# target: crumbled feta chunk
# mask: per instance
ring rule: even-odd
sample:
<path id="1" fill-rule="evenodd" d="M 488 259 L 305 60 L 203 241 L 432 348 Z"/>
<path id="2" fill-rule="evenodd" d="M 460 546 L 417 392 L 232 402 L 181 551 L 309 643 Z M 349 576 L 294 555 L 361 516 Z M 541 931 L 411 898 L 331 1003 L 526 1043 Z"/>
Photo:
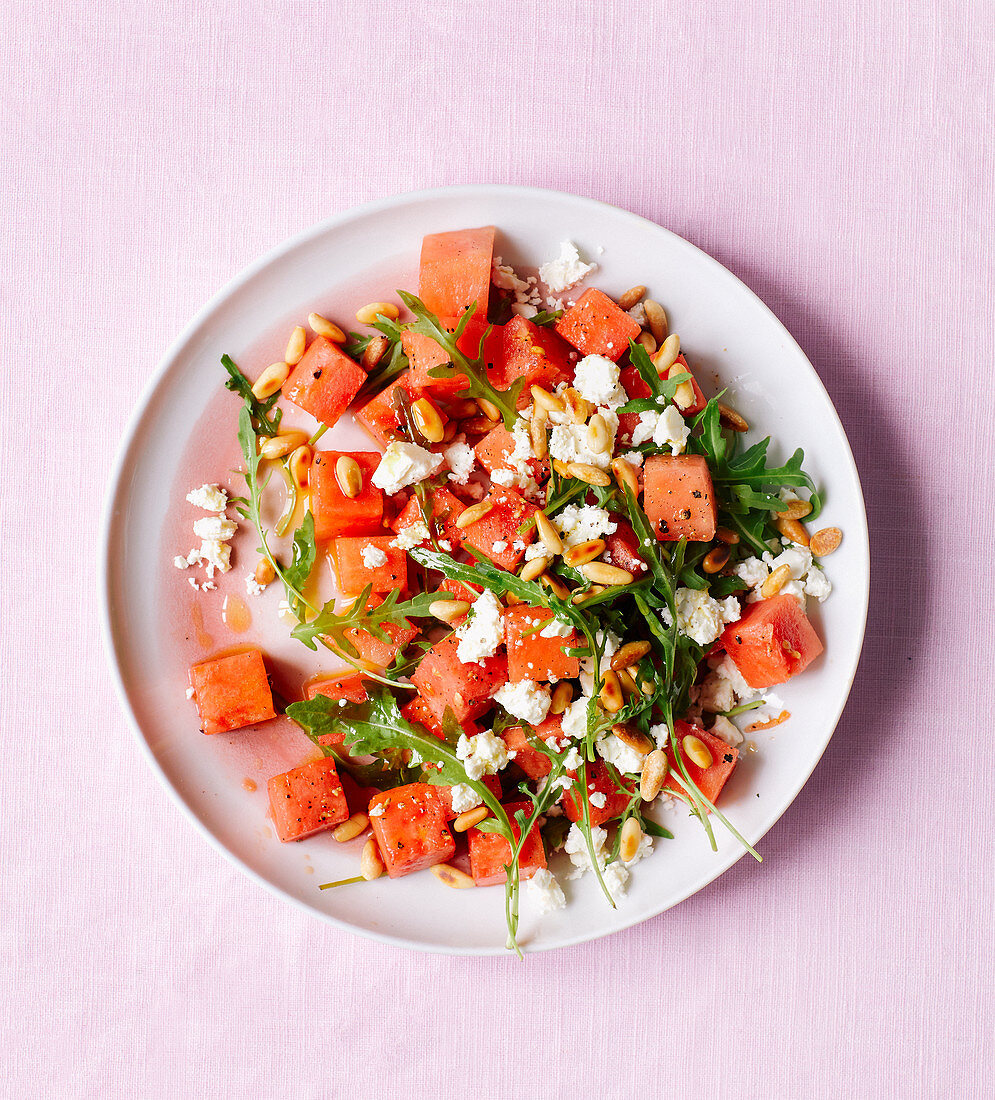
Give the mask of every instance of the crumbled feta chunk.
<path id="1" fill-rule="evenodd" d="M 571 747 L 564 757 L 564 768 L 568 771 L 578 772 L 585 758 L 577 747 Z M 551 738 L 550 741 L 555 740 Z"/>
<path id="2" fill-rule="evenodd" d="M 609 445 L 605 451 L 593 451 L 590 446 L 589 429 L 587 424 L 554 424 L 550 432 L 548 446 L 550 458 L 567 463 L 577 462 L 605 469 L 609 466 L 614 448 L 614 439 L 618 424 L 617 415 L 608 408 L 600 407 L 599 411 L 604 419 L 609 433 Z"/>
<path id="3" fill-rule="evenodd" d="M 669 447 L 673 456 L 683 453 L 690 433 L 690 429 L 676 406 L 671 404 L 666 407 L 659 417 L 654 429 L 653 438 L 654 443 L 661 448 Z"/>
<path id="4" fill-rule="evenodd" d="M 590 699 L 585 697 L 580 697 L 572 702 L 563 713 L 561 728 L 564 735 L 576 740 L 586 736 L 588 723 L 588 710 Z"/>
<path id="5" fill-rule="evenodd" d="M 221 573 L 226 573 L 231 567 L 230 563 L 231 547 L 228 542 L 208 539 L 203 541 L 199 553 L 206 563 L 206 570 L 208 577 L 212 577 L 215 570 Z"/>
<path id="6" fill-rule="evenodd" d="M 192 687 L 188 687 L 185 693 L 188 700 L 195 698 L 195 689 Z"/>
<path id="7" fill-rule="evenodd" d="M 688 588 L 678 588 L 676 594 L 677 624 L 681 632 L 703 647 L 710 645 L 719 637 L 726 624 L 737 621 L 741 614 L 740 606 L 735 597 L 729 597 L 721 601 L 711 598 L 706 591 Z"/>
<path id="8" fill-rule="evenodd" d="M 538 312 L 537 307 L 527 302 L 516 302 L 511 305 L 511 310 L 513 314 L 530 320 L 536 316 Z"/>
<path id="9" fill-rule="evenodd" d="M 776 555 L 766 551 L 760 559 L 754 557 L 746 558 L 734 567 L 734 573 L 752 588 L 753 592 L 747 598 L 748 602 L 755 602 L 763 598 L 759 590 L 771 572 L 783 565 L 788 565 L 790 572 L 789 579 L 781 588 L 780 593 L 794 595 L 802 601 L 807 594 L 822 602 L 832 593 L 832 585 L 825 573 L 814 561 L 811 553 L 806 547 L 792 544 Z"/>
<path id="10" fill-rule="evenodd" d="M 504 684 L 494 695 L 494 701 L 502 706 L 515 717 L 534 726 L 540 724 L 545 718 L 548 712 L 551 700 L 550 689 L 532 680 L 521 680 Z"/>
<path id="11" fill-rule="evenodd" d="M 597 740 L 596 747 L 598 754 L 606 761 L 622 772 L 629 773 L 640 773 L 643 765 L 643 756 L 613 734 L 609 734 Z"/>
<path id="12" fill-rule="evenodd" d="M 387 554 L 379 547 L 369 544 L 362 548 L 361 552 L 361 556 L 364 566 L 368 569 L 374 569 L 387 563 Z"/>
<path id="13" fill-rule="evenodd" d="M 491 278 L 492 284 L 498 288 L 515 292 L 527 292 L 529 288 L 529 282 L 518 277 L 512 267 L 501 263 L 501 257 L 495 257 L 492 267 Z"/>
<path id="14" fill-rule="evenodd" d="M 554 875 L 546 868 L 539 868 L 526 885 L 526 895 L 539 916 L 555 911 L 564 907 L 566 903 L 564 893 Z"/>
<path id="15" fill-rule="evenodd" d="M 261 595 L 264 590 L 264 586 L 260 585 L 253 574 L 250 573 L 245 576 L 245 585 L 247 594 L 252 597 Z"/>
<path id="16" fill-rule="evenodd" d="M 603 872 L 603 879 L 606 887 L 613 900 L 617 902 L 625 898 L 627 889 L 627 885 L 630 875 L 624 864 L 619 859 L 606 866 Z"/>
<path id="17" fill-rule="evenodd" d="M 598 267 L 596 263 L 586 264 L 581 260 L 578 249 L 574 243 L 568 240 L 560 243 L 560 253 L 557 258 L 540 266 L 539 277 L 552 294 L 557 294 L 575 285 Z"/>
<path id="18" fill-rule="evenodd" d="M 569 637 L 573 632 L 573 625 L 561 619 L 554 615 L 544 626 L 538 635 L 544 638 Z"/>
<path id="19" fill-rule="evenodd" d="M 615 408 L 626 403 L 629 398 L 619 384 L 620 369 L 616 363 L 602 355 L 593 354 L 584 357 L 576 365 L 574 381 L 574 388 L 586 399 L 596 405 Z"/>
<path id="20" fill-rule="evenodd" d="M 479 663 L 486 658 L 493 656 L 504 640 L 503 613 L 501 605 L 493 592 L 486 590 L 474 601 L 467 619 L 457 630 L 459 641 L 457 651 L 458 659 L 464 664 Z"/>
<path id="21" fill-rule="evenodd" d="M 403 528 L 391 542 L 390 545 L 407 551 L 416 547 L 429 540 L 430 533 L 426 524 L 423 520 L 416 520 L 415 522 Z"/>
<path id="22" fill-rule="evenodd" d="M 370 808 L 368 816 L 371 817 L 377 817 L 384 814 L 386 807 L 386 803 L 381 802 Z"/>
<path id="23" fill-rule="evenodd" d="M 589 794 L 589 801 L 591 806 L 600 809 L 604 808 L 607 802 L 607 798 L 604 792 L 599 791 Z"/>
<path id="24" fill-rule="evenodd" d="M 508 547 L 508 542 L 505 540 L 497 540 L 493 542 L 491 547 L 492 553 L 499 554 L 503 553 Z"/>
<path id="25" fill-rule="evenodd" d="M 397 493 L 404 487 L 415 484 L 436 473 L 444 463 L 444 457 L 413 443 L 390 442 L 372 478 L 373 484 L 389 495 Z"/>
<path id="26" fill-rule="evenodd" d="M 206 511 L 220 513 L 226 511 L 228 500 L 227 493 L 216 484 L 205 484 L 187 494 L 186 499 L 189 503 Z"/>
<path id="27" fill-rule="evenodd" d="M 633 450 L 625 453 L 622 457 L 632 465 L 638 468 L 643 465 L 644 457 L 643 453 L 637 450 Z"/>
<path id="28" fill-rule="evenodd" d="M 564 846 L 564 850 L 569 857 L 574 867 L 567 875 L 567 879 L 575 879 L 593 869 L 586 837 L 575 822 L 568 832 Z M 604 866 L 605 858 L 605 844 L 607 840 L 607 830 L 599 826 L 594 826 L 590 829 L 592 846 L 599 868 Z"/>
<path id="29" fill-rule="evenodd" d="M 717 715 L 710 730 L 710 732 L 728 744 L 734 746 L 741 744 L 745 737 L 735 724 L 726 717 L 722 715 Z"/>
<path id="30" fill-rule="evenodd" d="M 492 731 L 485 731 L 470 738 L 461 733 L 457 746 L 457 757 L 463 762 L 468 778 L 478 781 L 483 775 L 495 774 L 508 764 L 508 755 L 506 745 L 502 739 L 494 735 Z"/>
<path id="31" fill-rule="evenodd" d="M 212 541 L 223 542 L 232 538 L 237 530 L 237 522 L 220 516 L 210 516 L 196 520 L 193 525 L 194 534 L 203 541 Z"/>
<path id="32" fill-rule="evenodd" d="M 609 511 L 595 506 L 569 504 L 552 519 L 567 548 L 617 532 L 617 523 L 611 520 Z"/>
<path id="33" fill-rule="evenodd" d="M 452 809 L 454 813 L 459 814 L 475 808 L 481 804 L 483 800 L 470 784 L 457 783 L 450 787 Z"/>
<path id="34" fill-rule="evenodd" d="M 445 449 L 444 454 L 446 462 L 450 470 L 449 480 L 453 481 L 457 484 L 463 485 L 467 483 L 476 463 L 476 456 L 474 450 L 464 442 L 455 442 Z"/>

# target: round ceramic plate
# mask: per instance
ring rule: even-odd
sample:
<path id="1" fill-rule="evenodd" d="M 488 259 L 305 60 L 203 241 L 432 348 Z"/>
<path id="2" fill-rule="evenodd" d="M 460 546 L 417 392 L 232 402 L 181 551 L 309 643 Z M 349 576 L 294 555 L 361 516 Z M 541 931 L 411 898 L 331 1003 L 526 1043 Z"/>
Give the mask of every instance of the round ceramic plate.
<path id="1" fill-rule="evenodd" d="M 824 604 L 809 603 L 826 652 L 804 675 L 777 690 L 793 717 L 758 738 L 723 793 L 722 810 L 755 845 L 799 793 L 829 741 L 848 695 L 860 654 L 868 597 L 868 538 L 860 485 L 847 439 L 826 391 L 796 342 L 758 298 L 721 265 L 682 238 L 629 212 L 577 196 L 528 188 L 472 186 L 403 195 L 355 209 L 315 227 L 255 264 L 218 294 L 167 353 L 127 432 L 110 489 L 105 526 L 105 604 L 108 647 L 124 705 L 153 767 L 206 837 L 260 882 L 342 928 L 408 947 L 454 953 L 505 952 L 503 890 L 452 892 L 427 873 L 319 892 L 317 883 L 355 875 L 361 841 L 339 846 L 326 834 L 297 845 L 281 845 L 266 822 L 265 783 L 242 779 L 264 751 L 250 732 L 204 738 L 183 691 L 186 682 L 185 651 L 171 639 L 179 612 L 165 598 L 163 560 L 187 549 L 167 527 L 180 491 L 217 478 L 222 471 L 197 467 L 197 448 L 204 449 L 204 423 L 216 424 L 230 448 L 239 402 L 223 392 L 219 357 L 226 352 L 254 371 L 280 355 L 290 325 L 318 306 L 333 316 L 348 318 L 359 297 L 390 298 L 396 285 L 415 289 L 418 255 L 423 234 L 492 223 L 500 230 L 496 250 L 507 263 L 535 266 L 557 255 L 560 242 L 569 239 L 600 266 L 590 283 L 617 295 L 638 281 L 662 301 L 707 394 L 721 384 L 758 433 L 773 435 L 772 453 L 783 458 L 802 445 L 807 469 L 825 489 L 824 522 L 845 530 L 843 545 L 825 564 L 835 592 Z M 718 852 L 711 852 L 699 823 L 676 811 L 664 820 L 676 835 L 633 869 L 628 896 L 613 911 L 590 876 L 566 884 L 569 906 L 539 920 L 524 897 L 521 939 L 525 950 L 550 949 L 597 938 L 655 916 L 702 888 L 744 855 L 743 848 L 717 825 Z M 253 608 L 263 649 L 285 646 L 287 630 L 272 605 Z M 355 425 L 342 425 L 331 437 L 354 447 L 361 442 Z M 212 642 L 213 622 L 198 622 L 196 629 Z"/>

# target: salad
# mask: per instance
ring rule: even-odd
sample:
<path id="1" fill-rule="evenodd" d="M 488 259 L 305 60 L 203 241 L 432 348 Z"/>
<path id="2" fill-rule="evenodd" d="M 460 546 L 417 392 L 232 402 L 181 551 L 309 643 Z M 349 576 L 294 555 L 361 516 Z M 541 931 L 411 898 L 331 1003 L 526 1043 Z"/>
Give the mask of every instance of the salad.
<path id="1" fill-rule="evenodd" d="M 340 843 L 357 842 L 357 874 L 323 889 L 428 871 L 454 889 L 503 885 L 509 947 L 517 951 L 522 883 L 541 913 L 564 906 L 563 876 L 595 875 L 608 905 L 620 903 L 634 865 L 669 837 L 665 815 L 680 808 L 698 818 L 713 847 L 719 825 L 760 858 L 717 805 L 751 733 L 791 717 L 771 689 L 804 671 L 824 650 L 805 608 L 832 588 L 818 561 L 839 546 L 838 527 L 809 531 L 823 504 L 798 449 L 781 466 L 768 463 L 769 438 L 743 446 L 748 425 L 721 393 L 707 399 L 661 306 L 637 285 L 616 298 L 587 283 L 595 269 L 570 242 L 534 275 L 515 270 L 494 256 L 494 226 L 425 236 L 417 290 L 359 309 L 354 333 L 315 313 L 292 332 L 284 358 L 250 379 L 225 355 L 226 387 L 241 399 L 236 431 L 243 462 L 234 492 L 206 483 L 186 498 L 205 514 L 193 525 L 201 546 L 174 559 L 198 591 L 232 568 L 231 541 L 242 523 L 255 533 L 258 548 L 244 579 L 250 597 L 276 584 L 285 598 L 272 628 L 327 656 L 328 668 L 292 701 L 275 692 L 263 650 L 234 648 L 192 665 L 188 692 L 205 734 L 229 733 L 286 714 L 316 747 L 299 766 L 268 779 L 269 810 L 281 842 L 299 841 L 329 830 Z M 319 444 L 348 410 L 372 440 L 365 451 L 340 451 Z M 330 570 L 337 591 L 320 600 L 318 580 Z M 559 875 L 547 862 L 560 850 L 567 856 Z"/>

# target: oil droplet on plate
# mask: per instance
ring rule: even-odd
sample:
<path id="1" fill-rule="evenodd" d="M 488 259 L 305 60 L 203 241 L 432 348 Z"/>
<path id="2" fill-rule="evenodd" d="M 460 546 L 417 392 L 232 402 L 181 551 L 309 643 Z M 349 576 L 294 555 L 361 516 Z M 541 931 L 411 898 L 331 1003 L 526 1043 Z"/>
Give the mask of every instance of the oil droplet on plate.
<path id="1" fill-rule="evenodd" d="M 257 785 L 255 781 L 249 777 L 245 777 L 242 782 L 242 786 L 246 791 L 253 792 L 257 789 Z"/>
<path id="2" fill-rule="evenodd" d="M 207 649 L 213 648 L 214 644 L 213 638 L 204 630 L 203 614 L 201 606 L 198 602 L 193 602 L 191 606 L 191 616 L 195 631 L 197 642 L 202 648 Z"/>
<path id="3" fill-rule="evenodd" d="M 230 594 L 225 597 L 222 607 L 222 619 L 227 627 L 235 633 L 241 633 L 247 630 L 251 624 L 251 612 L 243 600 L 236 595 Z"/>

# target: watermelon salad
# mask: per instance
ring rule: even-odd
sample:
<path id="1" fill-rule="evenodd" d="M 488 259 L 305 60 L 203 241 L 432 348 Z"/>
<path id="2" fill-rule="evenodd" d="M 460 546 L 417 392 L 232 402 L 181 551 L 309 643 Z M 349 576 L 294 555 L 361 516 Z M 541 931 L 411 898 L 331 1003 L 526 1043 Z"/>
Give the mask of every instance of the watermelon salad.
<path id="1" fill-rule="evenodd" d="M 263 649 L 233 647 L 191 667 L 189 692 L 205 734 L 229 733 L 286 714 L 315 747 L 299 765 L 268 780 L 270 814 L 281 842 L 300 841 L 327 831 L 356 850 L 356 874 L 325 889 L 429 871 L 450 888 L 503 886 L 510 947 L 518 951 L 520 889 L 542 913 L 565 904 L 564 880 L 593 874 L 609 906 L 621 904 L 633 866 L 669 837 L 666 814 L 683 811 L 697 818 L 715 848 L 714 828 L 726 827 L 759 860 L 721 808 L 723 792 L 752 733 L 790 718 L 772 688 L 803 672 L 824 650 L 806 607 L 829 596 L 831 585 L 818 561 L 840 544 L 838 527 L 809 531 L 823 504 L 798 450 L 780 466 L 768 459 L 769 438 L 745 446 L 746 424 L 724 391 L 707 398 L 662 308 L 639 285 L 615 297 L 589 284 L 598 265 L 584 261 L 571 241 L 535 273 L 515 270 L 494 256 L 494 226 L 426 236 L 421 251 L 418 294 L 403 289 L 356 312 L 357 332 L 315 313 L 293 331 L 284 358 L 250 379 L 225 355 L 226 385 L 241 401 L 237 431 L 243 464 L 231 490 L 205 484 L 187 499 L 206 514 L 193 526 L 202 544 L 174 564 L 205 571 L 191 586 L 209 590 L 231 566 L 231 540 L 240 524 L 252 531 L 259 551 L 242 564 L 250 597 L 275 584 L 285 599 L 269 630 L 285 630 L 328 663 L 292 700 L 276 692 Z M 371 439 L 363 451 L 339 451 L 320 444 L 327 431 L 349 412 Z M 336 591 L 319 600 L 317 578 L 331 570 Z"/>

